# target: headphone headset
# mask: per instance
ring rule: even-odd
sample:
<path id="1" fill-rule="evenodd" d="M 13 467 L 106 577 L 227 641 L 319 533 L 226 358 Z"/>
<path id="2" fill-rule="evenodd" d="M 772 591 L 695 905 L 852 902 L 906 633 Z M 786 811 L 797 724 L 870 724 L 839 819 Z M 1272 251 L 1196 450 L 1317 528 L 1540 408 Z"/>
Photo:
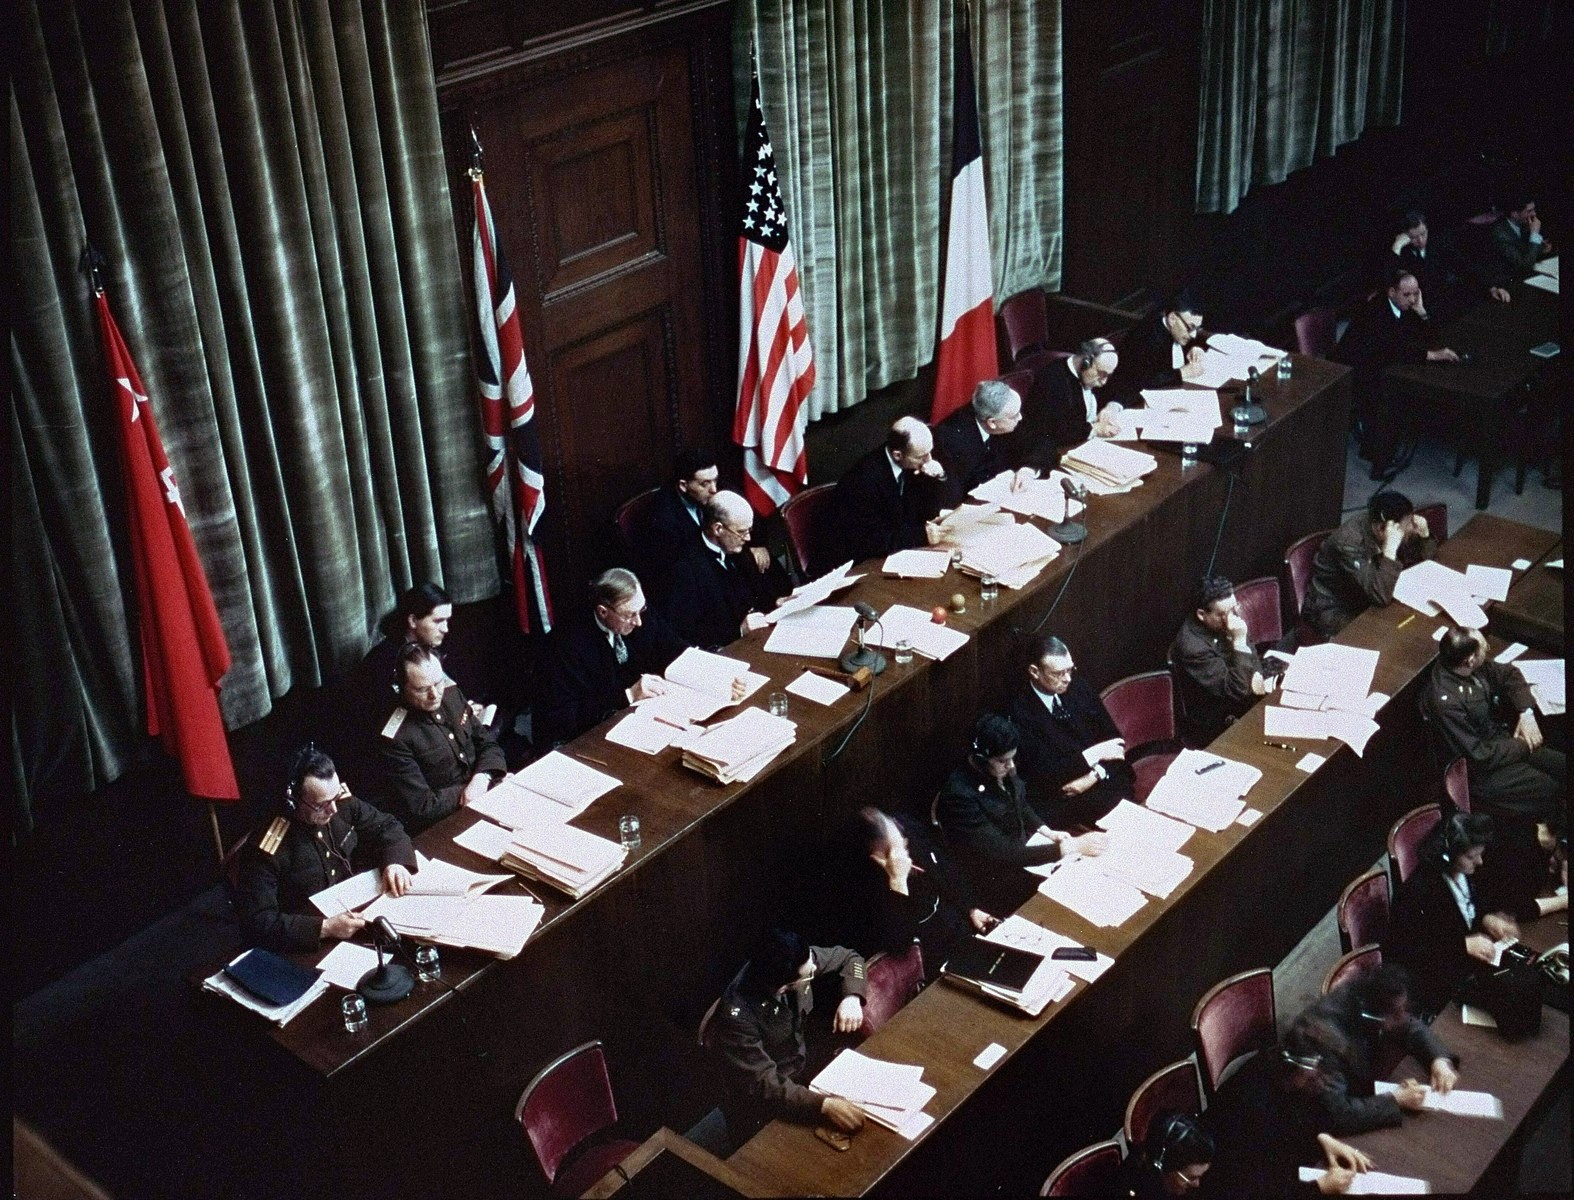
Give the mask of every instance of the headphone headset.
<path id="1" fill-rule="evenodd" d="M 1298 1055 L 1287 1049 L 1281 1049 L 1281 1056 L 1286 1064 L 1300 1069 L 1314 1071 L 1320 1069 L 1322 1062 L 1322 1054 L 1312 1054 Z"/>
<path id="2" fill-rule="evenodd" d="M 970 744 L 970 753 L 973 757 L 983 760 L 1006 752 L 997 749 L 994 756 L 986 753 L 978 735 L 975 733 Z M 1006 720 L 1011 729 L 1015 732 L 1015 723 L 1008 716 Z"/>
<path id="3" fill-rule="evenodd" d="M 1190 1132 L 1190 1119 L 1184 1113 L 1172 1112 L 1165 1117 L 1159 1133 L 1159 1145 L 1153 1157 L 1154 1168 L 1161 1173 L 1166 1171 L 1166 1162 L 1171 1153 L 1178 1149 Z"/>
<path id="4" fill-rule="evenodd" d="M 1450 863 L 1454 857 L 1469 848 L 1470 842 L 1466 826 L 1465 814 L 1456 812 L 1447 819 L 1442 826 L 1440 836 L 1441 850 L 1440 857 L 1445 864 Z"/>
<path id="5" fill-rule="evenodd" d="M 296 793 L 302 782 L 308 765 L 317 752 L 314 742 L 309 741 L 298 750 L 293 760 L 285 795 L 285 805 L 292 814 L 297 808 Z"/>

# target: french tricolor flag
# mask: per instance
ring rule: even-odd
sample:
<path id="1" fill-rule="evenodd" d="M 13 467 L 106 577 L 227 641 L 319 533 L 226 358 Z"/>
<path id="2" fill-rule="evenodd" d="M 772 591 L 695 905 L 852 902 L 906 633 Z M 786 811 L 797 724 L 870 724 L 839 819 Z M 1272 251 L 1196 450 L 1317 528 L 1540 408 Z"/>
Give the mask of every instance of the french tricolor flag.
<path id="1" fill-rule="evenodd" d="M 999 375 L 994 324 L 992 275 L 980 135 L 968 27 L 965 18 L 956 25 L 954 88 L 953 165 L 943 297 L 931 422 L 937 423 L 969 401 L 976 383 Z"/>

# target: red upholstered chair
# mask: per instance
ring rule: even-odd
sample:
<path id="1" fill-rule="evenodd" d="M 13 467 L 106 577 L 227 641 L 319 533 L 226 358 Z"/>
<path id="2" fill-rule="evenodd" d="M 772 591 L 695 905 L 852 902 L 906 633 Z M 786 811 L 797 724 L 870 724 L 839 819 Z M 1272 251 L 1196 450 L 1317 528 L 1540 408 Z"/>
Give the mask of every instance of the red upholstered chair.
<path id="1" fill-rule="evenodd" d="M 1162 1113 L 1174 1111 L 1196 1116 L 1203 1111 L 1203 1099 L 1196 1066 L 1191 1057 L 1170 1064 L 1151 1075 L 1134 1090 L 1126 1107 L 1122 1132 L 1129 1153 L 1146 1140 L 1152 1119 Z"/>
<path id="2" fill-rule="evenodd" d="M 1472 808 L 1468 776 L 1468 761 L 1461 755 L 1451 760 L 1445 770 L 1443 779 L 1445 794 L 1454 811 L 1470 814 Z"/>
<path id="3" fill-rule="evenodd" d="M 877 953 L 866 963 L 866 992 L 863 1005 L 864 1020 L 860 1031 L 863 1037 L 872 1035 L 922 990 L 924 980 L 924 968 L 920 945 L 916 943 L 900 954 Z"/>
<path id="4" fill-rule="evenodd" d="M 1272 969 L 1260 968 L 1240 973 L 1218 983 L 1199 1000 L 1193 1011 L 1191 1025 L 1205 1098 L 1211 1099 L 1232 1064 L 1242 1057 L 1273 1044 L 1277 1036 L 1276 1015 Z"/>
<path id="5" fill-rule="evenodd" d="M 1382 958 L 1380 947 L 1374 944 L 1366 944 L 1341 956 L 1326 974 L 1321 986 L 1321 994 L 1326 995 L 1337 986 L 1381 966 Z"/>
<path id="6" fill-rule="evenodd" d="M 1140 803 L 1145 799 L 1176 757 L 1174 751 L 1159 751 L 1131 759 L 1129 753 L 1145 745 L 1172 743 L 1178 740 L 1174 679 L 1167 669 L 1137 674 L 1117 681 L 1101 692 L 1101 698 L 1125 743 L 1135 776 L 1135 799 Z"/>
<path id="7" fill-rule="evenodd" d="M 1112 1139 L 1089 1145 L 1067 1157 L 1047 1177 L 1039 1192 L 1040 1197 L 1092 1197 L 1116 1195 L 1122 1156 L 1120 1144 Z"/>
<path id="8" fill-rule="evenodd" d="M 1254 646 L 1275 643 L 1281 640 L 1284 634 L 1284 627 L 1280 583 L 1273 576 L 1264 576 L 1236 584 L 1235 593 L 1242 616 L 1247 625 L 1249 640 Z"/>
<path id="9" fill-rule="evenodd" d="M 1297 352 L 1303 355 L 1325 358 L 1332 352 L 1336 340 L 1337 318 L 1334 310 L 1327 307 L 1315 307 L 1295 317 L 1294 326 Z"/>
<path id="10" fill-rule="evenodd" d="M 1336 908 L 1336 918 L 1342 951 L 1349 952 L 1352 948 L 1381 942 L 1386 933 L 1390 914 L 1391 896 L 1389 876 L 1382 868 L 1374 868 L 1352 881 L 1342 892 Z"/>
<path id="11" fill-rule="evenodd" d="M 660 489 L 654 488 L 630 498 L 618 507 L 614 514 L 614 521 L 624 545 L 632 561 L 640 562 L 641 533 L 649 526 L 650 514 Z"/>
<path id="12" fill-rule="evenodd" d="M 807 488 L 791 497 L 782 507 L 781 514 L 786 527 L 794 567 L 802 579 L 808 579 L 812 571 L 820 564 L 819 549 L 826 508 L 836 485 L 828 483 Z"/>
<path id="13" fill-rule="evenodd" d="M 1477 227 L 1490 226 L 1496 223 L 1502 215 L 1498 210 L 1492 209 L 1467 219 L 1466 225 Z"/>
<path id="14" fill-rule="evenodd" d="M 1034 378 L 1034 371 L 1030 369 L 1020 369 L 1004 373 L 1000 378 L 1004 382 L 1020 395 L 1025 398 L 1031 390 Z"/>
<path id="15" fill-rule="evenodd" d="M 1441 807 L 1437 802 L 1419 806 L 1399 818 L 1389 831 L 1387 842 L 1395 889 L 1409 877 L 1419 861 L 1420 847 L 1431 832 L 1441 822 Z"/>
<path id="16" fill-rule="evenodd" d="M 1440 547 L 1449 537 L 1448 510 L 1446 503 L 1434 503 L 1417 507 L 1416 513 L 1426 520 L 1431 535 Z"/>
<path id="17" fill-rule="evenodd" d="M 1309 534 L 1295 541 L 1286 549 L 1281 570 L 1282 597 L 1284 606 L 1284 625 L 1298 630 L 1298 639 L 1303 644 L 1322 640 L 1306 625 L 1300 621 L 1300 613 L 1311 578 L 1315 557 L 1323 541 L 1333 530 L 1324 530 Z"/>
<path id="18" fill-rule="evenodd" d="M 554 1196 L 577 1196 L 639 1146 L 639 1142 L 624 1139 L 591 1141 L 617 1122 L 617 1113 L 601 1041 L 595 1040 L 570 1050 L 546 1066 L 524 1090 L 514 1113 L 530 1143 Z"/>
<path id="19" fill-rule="evenodd" d="M 1011 297 L 1002 303 L 997 319 L 1004 331 L 1007 354 L 1005 362 L 1014 364 L 1024 353 L 1045 347 L 1049 337 L 1046 295 L 1042 289 L 1034 288 Z"/>

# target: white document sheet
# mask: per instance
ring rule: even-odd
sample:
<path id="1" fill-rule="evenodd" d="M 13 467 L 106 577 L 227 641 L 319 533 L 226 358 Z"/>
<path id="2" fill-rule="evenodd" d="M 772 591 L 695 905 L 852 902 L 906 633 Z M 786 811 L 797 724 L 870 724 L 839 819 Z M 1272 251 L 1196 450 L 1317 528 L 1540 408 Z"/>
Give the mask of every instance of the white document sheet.
<path id="1" fill-rule="evenodd" d="M 1554 279 L 1559 279 L 1559 256 L 1552 256 L 1540 261 L 1536 266 L 1537 272 Z"/>
<path id="2" fill-rule="evenodd" d="M 1359 712 L 1337 709 L 1310 711 L 1268 705 L 1264 710 L 1264 732 L 1269 737 L 1284 737 L 1323 740 L 1331 737 L 1342 741 L 1359 755 L 1363 755 L 1366 744 L 1379 727 L 1375 721 Z"/>
<path id="3" fill-rule="evenodd" d="M 1236 357 L 1269 358 L 1276 362 L 1280 358 L 1285 357 L 1288 352 L 1277 348 L 1259 340 L 1231 333 L 1214 333 L 1208 337 L 1208 348 Z"/>
<path id="4" fill-rule="evenodd" d="M 377 954 L 374 949 L 346 941 L 340 941 L 318 961 L 317 968 L 323 972 L 322 981 L 352 992 L 366 973 L 377 966 Z"/>
<path id="5" fill-rule="evenodd" d="M 1559 295 L 1559 280 L 1544 274 L 1537 274 L 1531 276 L 1525 281 L 1528 285 L 1550 293 L 1554 295 Z"/>
<path id="6" fill-rule="evenodd" d="M 690 646 L 665 669 L 664 677 L 669 681 L 727 703 L 742 703 L 770 681 L 768 677 L 751 671 L 746 662 Z M 741 678 L 745 685 L 743 695 L 735 700 L 733 696 L 733 683 Z"/>
<path id="7" fill-rule="evenodd" d="M 1417 1178 L 1399 1176 L 1374 1170 L 1355 1175 L 1345 1195 L 1376 1194 L 1374 1195 L 1389 1195 L 1429 1194 L 1431 1190 L 1427 1181 Z M 1299 1181 L 1317 1183 L 1327 1172 L 1326 1167 L 1299 1167 Z"/>
<path id="8" fill-rule="evenodd" d="M 766 616 L 767 623 L 774 623 L 790 613 L 806 609 L 827 599 L 837 591 L 856 583 L 864 576 L 848 574 L 853 563 L 849 561 L 820 577 L 794 590 L 784 602 Z"/>
<path id="9" fill-rule="evenodd" d="M 948 626 L 934 624 L 929 613 L 910 606 L 892 604 L 865 637 L 868 644 L 890 649 L 900 640 L 907 640 L 915 652 L 936 660 L 943 660 L 967 642 L 968 635 Z"/>
<path id="10" fill-rule="evenodd" d="M 1207 752 L 1188 749 L 1179 754 L 1147 798 L 1149 808 L 1216 833 L 1236 820 L 1244 806 L 1242 799 L 1263 775 L 1260 769 Z"/>
<path id="11" fill-rule="evenodd" d="M 765 651 L 806 657 L 837 658 L 847 642 L 857 615 L 851 607 L 821 605 L 787 615 L 776 623 L 764 646 Z M 948 564 L 949 554 L 942 554 Z"/>
<path id="12" fill-rule="evenodd" d="M 1565 662 L 1561 659 L 1544 659 L 1528 660 L 1520 658 L 1515 665 L 1530 686 L 1534 697 L 1543 714 L 1549 716 L 1561 714 L 1565 711 L 1566 701 Z"/>
<path id="13" fill-rule="evenodd" d="M 568 811 L 569 815 L 577 815 L 597 799 L 621 785 L 620 780 L 564 753 L 553 751 L 506 778 L 498 786 L 511 785 L 555 803 Z"/>
<path id="14" fill-rule="evenodd" d="M 1180 387 L 1160 389 L 1145 389 L 1141 391 L 1147 413 L 1151 416 L 1166 413 L 1182 413 L 1206 419 L 1211 422 L 1210 427 L 1216 428 L 1222 425 L 1222 420 L 1219 394 L 1215 389 Z"/>
<path id="15" fill-rule="evenodd" d="M 631 712 L 607 730 L 604 736 L 608 742 L 653 755 L 670 746 L 681 732 L 680 727 L 671 721 L 658 718 L 653 710 L 640 706 Z"/>
<path id="16" fill-rule="evenodd" d="M 1494 661 L 1501 664 L 1507 664 L 1513 662 L 1526 652 L 1528 648 L 1525 643 L 1515 642 L 1506 647 L 1494 657 Z"/>
<path id="17" fill-rule="evenodd" d="M 1326 756 L 1312 752 L 1308 752 L 1295 764 L 1296 768 L 1304 773 L 1311 774 L 1327 761 Z"/>
<path id="18" fill-rule="evenodd" d="M 1467 586 L 1472 595 L 1482 600 L 1506 601 L 1513 577 L 1512 571 L 1507 568 L 1498 568 L 1472 564 L 1466 567 L 1465 575 Z"/>
<path id="19" fill-rule="evenodd" d="M 1028 516 L 1037 516 L 1051 522 L 1058 522 L 1067 519 L 1067 499 L 1060 482 L 1070 477 L 1064 472 L 1054 469 L 1047 478 L 1029 481 L 1021 490 L 1012 491 L 1013 472 L 1007 471 L 974 488 L 970 495 L 974 498 L 992 503 L 1002 509 Z M 1070 501 L 1070 517 L 1078 517 L 1086 506 L 1080 501 Z"/>
<path id="20" fill-rule="evenodd" d="M 501 883 L 507 882 L 512 876 L 505 874 L 485 874 L 472 871 L 439 859 L 431 859 L 417 850 L 417 868 L 407 895 L 455 896 L 478 895 Z"/>
<path id="21" fill-rule="evenodd" d="M 469 900 L 461 896 L 412 896 L 408 894 L 402 897 L 384 896 L 366 909 L 368 919 L 386 917 L 399 932 L 420 936 L 428 936 L 437 932 L 454 919 Z"/>
<path id="22" fill-rule="evenodd" d="M 1123 798 L 1112 811 L 1099 820 L 1098 826 L 1110 834 L 1109 842 L 1113 846 L 1129 840 L 1159 850 L 1177 853 L 1192 836 L 1195 827 L 1173 819 Z"/>
<path id="23" fill-rule="evenodd" d="M 882 574 L 893 577 L 934 579 L 944 577 L 950 565 L 950 556 L 948 550 L 908 549 L 888 555 L 882 566 Z"/>
<path id="24" fill-rule="evenodd" d="M 985 940 L 1041 954 L 1048 958 L 1058 949 L 1080 945 L 1075 940 L 1041 926 L 1018 914 L 1014 914 L 1004 919 L 986 935 Z M 1097 980 L 1113 963 L 1113 957 L 1097 951 L 1095 960 L 1056 960 L 1072 976 L 1088 983 Z"/>
<path id="25" fill-rule="evenodd" d="M 785 689 L 788 693 L 802 697 L 820 705 L 829 706 L 848 694 L 850 690 L 846 685 L 805 670 L 804 673 L 787 685 Z"/>
<path id="26" fill-rule="evenodd" d="M 1101 873 L 1090 858 L 1074 858 L 1059 864 L 1048 864 L 1057 868 L 1039 883 L 1039 892 L 1099 927 L 1118 927 L 1143 907 L 1147 901 L 1142 891 L 1132 885 Z"/>
<path id="27" fill-rule="evenodd" d="M 1110 847 L 1093 861 L 1102 873 L 1113 879 L 1130 884 L 1147 894 L 1159 898 L 1168 898 L 1192 871 L 1194 864 L 1192 858 L 1175 852 L 1147 846 L 1128 839 L 1117 843 L 1112 840 Z"/>
<path id="28" fill-rule="evenodd" d="M 449 945 L 469 947 L 493 954 L 503 960 L 516 956 L 543 919 L 544 907 L 531 896 L 478 896 L 465 904 L 434 939 Z"/>
<path id="29" fill-rule="evenodd" d="M 810 1088 L 822 1094 L 840 1096 L 854 1103 L 872 1120 L 911 1140 L 933 1121 L 921 1110 L 935 1094 L 935 1088 L 922 1082 L 920 1066 L 886 1063 L 847 1048 L 810 1082 Z"/>
<path id="30" fill-rule="evenodd" d="M 1248 828 L 1256 824 L 1264 814 L 1259 810 L 1248 807 L 1245 807 L 1236 819 L 1235 824 Z"/>
<path id="31" fill-rule="evenodd" d="M 1473 596 L 1466 576 L 1432 560 L 1425 560 L 1402 571 L 1394 588 L 1394 599 L 1428 616 L 1438 616 L 1440 608 L 1455 622 L 1467 628 L 1483 628 L 1487 622 L 1486 616 Z"/>
<path id="32" fill-rule="evenodd" d="M 497 862 L 512 842 L 512 830 L 483 819 L 453 837 L 454 843 L 490 861 Z"/>
<path id="33" fill-rule="evenodd" d="M 1440 1094 L 1428 1086 L 1422 1103 L 1425 1110 L 1451 1113 L 1455 1115 L 1501 1120 L 1505 1117 L 1501 1101 L 1490 1093 L 1456 1088 L 1445 1094 Z M 1398 1090 L 1399 1085 L 1388 1081 L 1377 1081 L 1374 1086 L 1376 1094 L 1388 1094 Z"/>
<path id="34" fill-rule="evenodd" d="M 1299 648 L 1291 660 L 1281 681 L 1281 691 L 1326 697 L 1333 701 L 1351 706 L 1360 706 L 1369 694 L 1379 659 L 1379 651 L 1328 643 Z"/>
<path id="35" fill-rule="evenodd" d="M 1082 476 L 1102 485 L 1118 487 L 1126 486 L 1157 469 L 1157 460 L 1151 455 L 1099 439 L 1092 439 L 1069 451 L 1062 457 L 1062 467 L 1069 472 Z"/>
<path id="36" fill-rule="evenodd" d="M 993 574 L 1007 586 L 1021 587 L 1060 553 L 1060 545 L 1035 525 L 1025 522 L 990 527 L 979 535 L 968 538 L 963 544 L 963 567 L 971 574 Z"/>
<path id="37" fill-rule="evenodd" d="M 356 910 L 374 900 L 381 894 L 381 876 L 378 870 L 368 870 L 356 874 L 311 896 L 311 903 L 325 918 Z"/>

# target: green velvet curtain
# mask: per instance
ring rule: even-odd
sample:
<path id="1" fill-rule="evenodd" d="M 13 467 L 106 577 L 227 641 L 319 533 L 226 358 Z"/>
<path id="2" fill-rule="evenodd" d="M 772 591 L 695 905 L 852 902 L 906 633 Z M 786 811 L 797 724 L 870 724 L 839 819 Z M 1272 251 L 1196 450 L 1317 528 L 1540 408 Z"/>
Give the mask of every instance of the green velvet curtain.
<path id="1" fill-rule="evenodd" d="M 115 778 L 147 745 L 117 435 L 80 258 L 87 237 L 106 255 L 110 302 L 144 377 L 234 657 L 221 698 L 231 728 L 256 719 L 289 687 L 316 684 L 363 652 L 371 624 L 413 578 L 440 578 L 461 601 L 494 594 L 499 582 L 485 502 L 466 317 L 422 0 L 26 0 L 12 26 L 20 44 L 10 87 L 12 265 L 16 303 L 12 342 L 12 606 L 24 624 L 10 735 L 22 828 L 39 798 L 79 794 Z"/>
<path id="2" fill-rule="evenodd" d="M 804 297 L 818 379 L 809 402 L 811 420 L 858 403 L 871 391 L 914 375 L 934 354 L 942 258 L 941 219 L 950 184 L 953 30 L 963 11 L 957 0 L 739 0 L 733 25 L 738 113 L 747 114 L 751 49 L 757 49 L 765 117 L 772 138 Z M 973 5 L 972 29 L 997 301 L 1029 287 L 1058 288 L 1061 268 L 1062 120 L 1060 5 L 1057 0 L 981 0 Z"/>
<path id="3" fill-rule="evenodd" d="M 1405 0 L 1204 0 L 1196 211 L 1230 213 L 1252 186 L 1275 183 L 1357 137 L 1369 126 L 1392 125 L 1399 121 L 1403 62 Z"/>

